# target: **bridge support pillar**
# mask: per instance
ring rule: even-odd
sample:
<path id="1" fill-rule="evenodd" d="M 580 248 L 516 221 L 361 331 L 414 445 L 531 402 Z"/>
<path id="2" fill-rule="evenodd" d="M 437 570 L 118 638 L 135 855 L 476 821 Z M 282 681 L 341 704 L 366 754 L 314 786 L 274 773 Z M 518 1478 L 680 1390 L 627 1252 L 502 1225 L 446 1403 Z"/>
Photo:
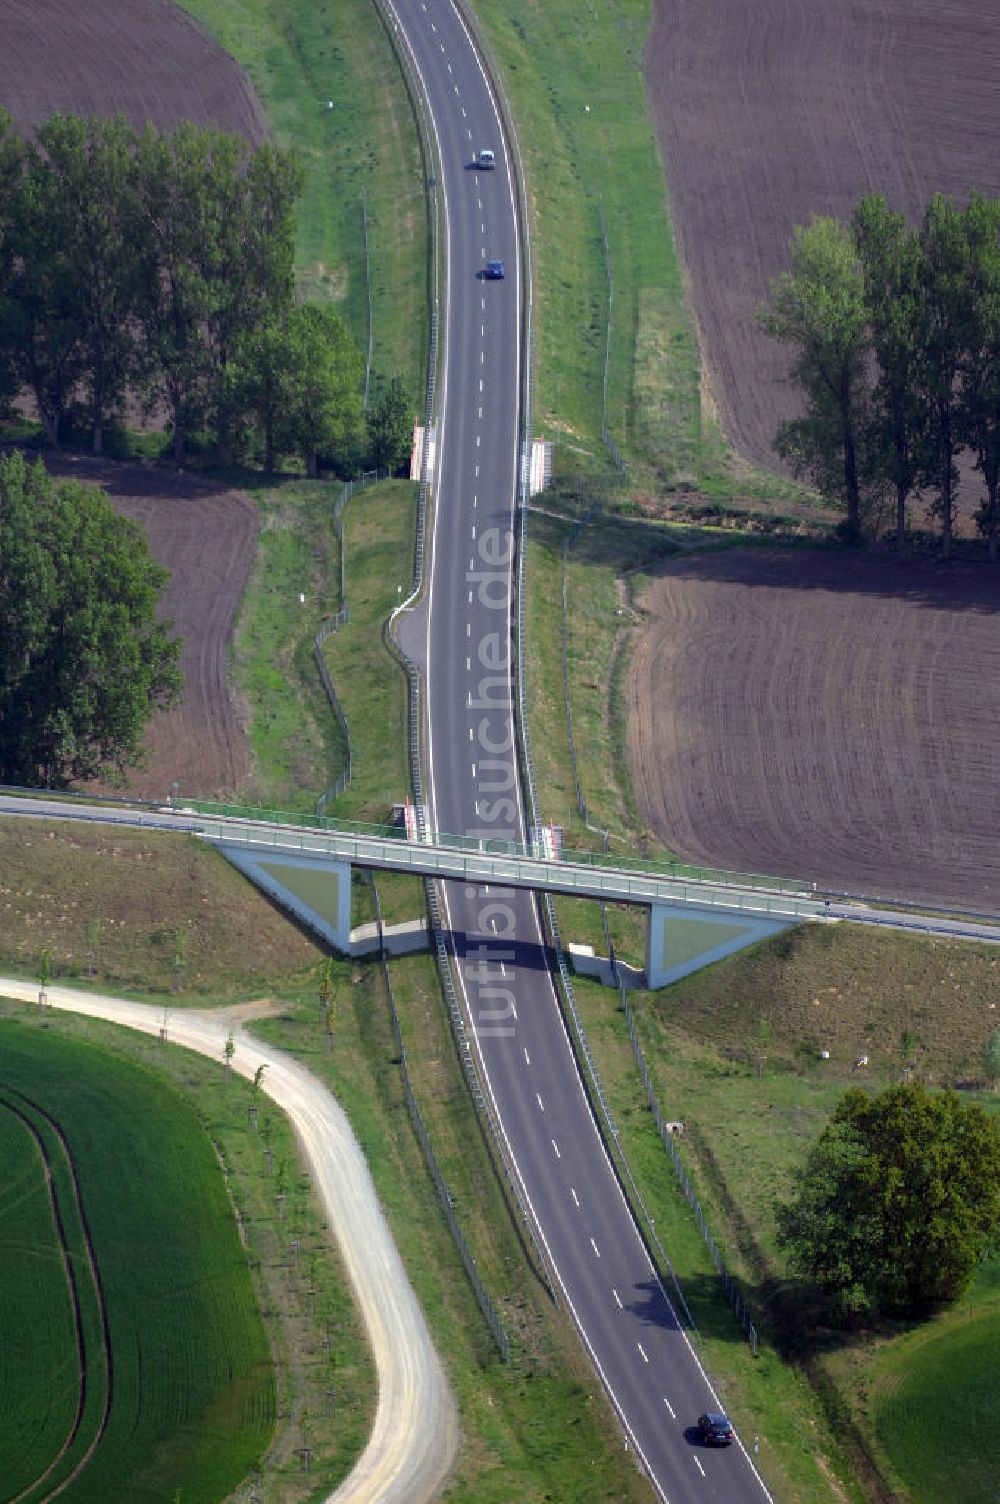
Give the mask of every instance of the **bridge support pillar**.
<path id="1" fill-rule="evenodd" d="M 333 947 L 345 954 L 351 954 L 351 863 L 334 861 L 327 857 L 311 858 L 305 855 L 255 852 L 236 844 L 219 843 L 221 852 L 255 884 Z"/>
<path id="2" fill-rule="evenodd" d="M 686 902 L 682 904 L 655 903 L 650 906 L 647 938 L 646 971 L 647 986 L 653 990 L 667 985 L 739 950 L 790 927 L 798 920 L 774 918 L 736 910 L 727 913 L 716 908 L 700 908 Z"/>

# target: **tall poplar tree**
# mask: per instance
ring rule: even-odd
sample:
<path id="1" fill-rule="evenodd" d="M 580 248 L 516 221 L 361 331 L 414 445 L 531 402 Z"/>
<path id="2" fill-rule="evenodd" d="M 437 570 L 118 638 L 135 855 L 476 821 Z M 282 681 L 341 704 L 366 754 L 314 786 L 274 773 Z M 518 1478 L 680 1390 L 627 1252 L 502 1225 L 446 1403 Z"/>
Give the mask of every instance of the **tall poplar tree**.
<path id="1" fill-rule="evenodd" d="M 123 406 L 127 382 L 135 373 L 136 351 L 135 315 L 141 282 L 142 252 L 135 158 L 136 134 L 123 117 L 110 120 L 54 115 L 37 132 L 38 147 L 51 179 L 52 198 L 61 205 L 60 219 L 65 233 L 58 248 L 74 298 L 80 372 L 90 420 L 94 453 L 102 452 L 105 420 Z"/>
<path id="2" fill-rule="evenodd" d="M 961 399 L 960 380 L 965 354 L 973 338 L 970 289 L 968 229 L 964 213 L 938 193 L 928 204 L 918 233 L 921 252 L 916 337 L 918 356 L 914 373 L 916 391 L 922 405 L 928 441 L 921 479 L 936 491 L 934 509 L 942 522 L 942 554 L 950 555 L 958 485 L 957 456 L 961 447 Z"/>
<path id="3" fill-rule="evenodd" d="M 876 483 L 882 479 L 890 485 L 895 497 L 897 545 L 904 546 L 907 504 L 920 476 L 925 425 L 915 386 L 918 357 L 918 318 L 922 270 L 920 240 L 901 213 L 889 210 L 885 197 L 873 195 L 860 200 L 851 222 L 863 273 L 871 343 L 878 364 L 872 400 L 869 455 L 869 471 Z"/>
<path id="4" fill-rule="evenodd" d="M 869 418 L 865 371 L 867 347 L 867 313 L 862 266 L 850 230 L 835 219 L 816 216 L 805 226 L 796 227 L 791 248 L 791 270 L 772 281 L 770 303 L 758 311 L 758 321 L 767 333 L 789 345 L 792 355 L 791 375 L 805 395 L 805 415 L 782 424 L 776 439 L 776 448 L 799 475 L 808 475 L 822 491 L 846 508 L 846 532 L 852 540 L 860 535 L 862 479 Z"/>
<path id="5" fill-rule="evenodd" d="M 969 259 L 969 337 L 964 366 L 962 397 L 959 419 L 959 433 L 975 457 L 976 468 L 982 473 L 986 494 L 977 519 L 986 538 L 989 559 L 996 562 L 998 555 L 1000 468 L 1000 202 L 975 194 L 970 199 L 966 212 Z"/>

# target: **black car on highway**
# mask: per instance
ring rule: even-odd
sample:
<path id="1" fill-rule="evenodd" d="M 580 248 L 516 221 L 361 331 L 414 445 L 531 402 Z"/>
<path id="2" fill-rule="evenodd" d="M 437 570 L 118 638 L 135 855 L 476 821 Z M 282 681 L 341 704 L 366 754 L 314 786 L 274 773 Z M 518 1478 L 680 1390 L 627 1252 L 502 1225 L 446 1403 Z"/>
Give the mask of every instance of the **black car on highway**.
<path id="1" fill-rule="evenodd" d="M 726 1446 L 731 1444 L 734 1439 L 734 1432 L 728 1419 L 724 1414 L 716 1412 L 707 1412 L 699 1416 L 697 1424 L 701 1439 L 708 1445 Z"/>

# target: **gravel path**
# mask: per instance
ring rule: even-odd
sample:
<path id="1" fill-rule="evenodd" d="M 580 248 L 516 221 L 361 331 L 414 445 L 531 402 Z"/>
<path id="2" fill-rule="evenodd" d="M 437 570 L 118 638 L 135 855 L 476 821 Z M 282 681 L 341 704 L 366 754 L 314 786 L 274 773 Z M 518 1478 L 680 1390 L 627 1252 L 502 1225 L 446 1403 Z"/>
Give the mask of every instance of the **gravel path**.
<path id="1" fill-rule="evenodd" d="M 236 1045 L 231 1068 L 250 1079 L 260 1064 L 268 1065 L 261 1088 L 292 1120 L 353 1285 L 356 1301 L 370 1340 L 378 1375 L 378 1406 L 369 1442 L 350 1475 L 330 1497 L 326 1504 L 418 1504 L 436 1497 L 449 1474 L 457 1449 L 458 1427 L 456 1408 L 424 1318 L 383 1215 L 367 1165 L 343 1110 L 328 1090 L 287 1054 L 250 1036 L 229 1010 L 204 1011 L 175 1009 L 169 1017 L 169 1040 L 220 1061 L 230 1028 Z M 163 1008 L 51 985 L 46 991 L 52 1006 L 155 1034 L 159 1033 Z M 38 985 L 0 977 L 0 994 L 22 1001 L 37 1001 Z"/>

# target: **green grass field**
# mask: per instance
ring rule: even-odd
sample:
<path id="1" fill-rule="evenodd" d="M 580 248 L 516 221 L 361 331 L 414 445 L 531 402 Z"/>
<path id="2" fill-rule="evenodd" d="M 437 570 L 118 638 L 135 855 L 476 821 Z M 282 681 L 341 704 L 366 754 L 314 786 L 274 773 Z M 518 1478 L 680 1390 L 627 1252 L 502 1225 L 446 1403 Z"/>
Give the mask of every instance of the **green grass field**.
<path id="1" fill-rule="evenodd" d="M 870 1403 L 879 1442 L 915 1504 L 935 1504 L 945 1498 L 956 1504 L 978 1504 L 995 1497 L 1000 1473 L 1000 1373 L 996 1364 L 1000 1345 L 1000 1262 L 998 1258 L 980 1272 L 967 1306 L 932 1323 L 929 1328 L 899 1339 L 895 1347 L 873 1363 L 869 1380 Z"/>
<path id="2" fill-rule="evenodd" d="M 112 1056 L 7 1020 L 0 1027 L 0 1080 L 7 1120 L 20 1094 L 55 1121 L 68 1144 L 105 1305 L 112 1376 L 107 1424 L 101 1429 L 108 1378 L 92 1339 L 85 1347 L 88 1408 L 75 1443 L 69 1446 L 37 1497 L 71 1477 L 60 1495 L 71 1504 L 100 1497 L 160 1500 L 180 1489 L 184 1500 L 214 1504 L 247 1475 L 270 1441 L 275 1421 L 275 1390 L 269 1350 L 248 1268 L 217 1162 L 193 1111 L 166 1084 Z M 63 1313 L 61 1328 L 32 1331 L 19 1356 L 27 1375 L 55 1373 L 57 1397 L 72 1389 L 74 1344 L 65 1342 L 65 1296 L 54 1307 Z M 26 1467 L 20 1450 L 27 1434 L 31 1447 L 29 1471 L 59 1454 L 60 1419 L 40 1458 L 36 1439 L 7 1407 L 0 1412 L 0 1471 L 5 1479 Z M 37 1206 L 25 1229 L 34 1241 L 14 1256 L 12 1264 L 53 1261 L 53 1229 L 42 1239 Z M 79 1232 L 67 1214 L 64 1234 L 83 1297 L 87 1286 Z M 5 1237 L 21 1224 L 8 1200 Z M 69 1212 L 73 1194 L 62 1183 L 56 1195 Z M 93 1314 L 83 1320 L 93 1339 Z"/>
<path id="3" fill-rule="evenodd" d="M 79 1296 L 71 1277 L 70 1251 L 78 1252 L 80 1227 L 72 1195 L 63 1195 L 64 1175 L 53 1176 L 51 1192 L 44 1171 L 51 1138 L 36 1121 L 29 1103 L 16 1097 L 8 1098 L 0 1084 L 0 1265 L 4 1272 L 0 1285 L 0 1423 L 7 1442 L 0 1447 L 6 1497 L 20 1494 L 49 1472 L 69 1452 L 76 1432 L 86 1445 L 93 1437 L 95 1416 L 82 1414 L 85 1336 L 83 1309 L 93 1310 L 93 1286 L 84 1276 Z M 105 1372 L 90 1376 L 99 1414 L 106 1391 Z M 90 1349 L 86 1356 L 96 1365 L 97 1353 Z"/>

